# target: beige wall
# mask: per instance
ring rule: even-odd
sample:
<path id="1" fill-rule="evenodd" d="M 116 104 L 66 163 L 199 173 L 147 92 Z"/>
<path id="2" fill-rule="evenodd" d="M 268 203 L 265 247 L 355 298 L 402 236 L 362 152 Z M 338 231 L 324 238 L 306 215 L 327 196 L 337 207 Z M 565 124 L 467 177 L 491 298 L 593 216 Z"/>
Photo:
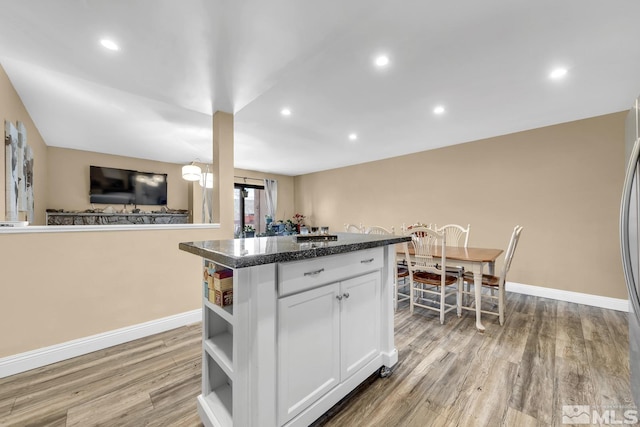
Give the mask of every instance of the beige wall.
<path id="1" fill-rule="evenodd" d="M 92 207 L 89 201 L 89 165 L 135 170 L 145 172 L 164 173 L 168 174 L 168 190 L 167 199 L 169 208 L 176 209 L 188 209 L 188 194 L 190 183 L 182 179 L 181 174 L 182 165 L 85 151 L 53 147 L 48 147 L 48 189 L 46 201 L 46 208 L 73 210 L 84 210 Z M 159 206 L 141 206 L 137 207 L 146 211 L 159 209 Z M 113 207 L 118 210 L 122 209 L 123 205 L 114 205 Z M 94 204 L 98 208 L 103 208 L 108 205 Z M 132 208 L 129 204 L 128 209 Z"/>
<path id="2" fill-rule="evenodd" d="M 2 132 L 4 136 L 4 121 L 14 122 L 22 121 L 27 130 L 27 142 L 33 151 L 34 163 L 34 219 L 33 224 L 43 225 L 45 220 L 44 212 L 46 203 L 47 179 L 47 147 L 18 95 L 1 65 L 0 68 L 0 117 L 2 121 Z M 3 144 L 0 150 L 0 187 L 2 196 L 0 198 L 0 220 L 5 220 L 5 149 Z M 25 215 L 21 215 L 21 219 L 26 219 Z"/>
<path id="3" fill-rule="evenodd" d="M 624 121 L 626 112 L 602 116 L 400 157 L 295 177 L 296 210 L 308 216 L 312 225 L 329 225 L 332 230 L 342 231 L 344 223 L 363 223 L 367 225 L 395 226 L 398 233 L 402 224 L 419 221 L 441 225 L 447 223 L 471 224 L 469 246 L 505 248 L 513 228 L 517 223 L 524 227 L 508 281 L 617 298 L 627 298 L 619 253 L 618 226 L 619 206 L 624 173 Z"/>
<path id="4" fill-rule="evenodd" d="M 222 238 L 222 230 L 179 230 L 151 230 L 51 233 L 9 234 L 0 235 L 0 260 L 2 275 L 0 286 L 0 358 L 185 312 L 201 308 L 201 258 L 179 250 L 179 242 Z"/>
<path id="5" fill-rule="evenodd" d="M 271 174 L 247 170 L 241 169 L 235 169 L 235 183 L 244 183 L 243 179 L 236 177 L 245 177 L 263 180 L 264 179 L 275 179 L 278 183 L 278 194 L 276 214 L 275 220 L 283 219 L 281 220 L 291 219 L 295 213 L 294 210 L 294 177 L 276 174 Z M 260 185 L 260 182 L 252 180 L 247 180 L 247 184 Z"/>

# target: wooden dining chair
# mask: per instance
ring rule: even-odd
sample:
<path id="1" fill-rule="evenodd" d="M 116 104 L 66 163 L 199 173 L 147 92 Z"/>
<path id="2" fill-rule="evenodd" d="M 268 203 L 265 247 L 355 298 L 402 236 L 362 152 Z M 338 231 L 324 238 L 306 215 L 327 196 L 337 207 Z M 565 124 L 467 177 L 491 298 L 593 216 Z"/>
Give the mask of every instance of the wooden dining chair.
<path id="1" fill-rule="evenodd" d="M 409 299 L 409 293 L 401 292 L 401 287 L 405 289 L 408 284 L 407 281 L 409 273 L 405 260 L 397 260 L 395 265 L 394 294 L 394 310 L 397 310 L 399 302 L 404 301 Z M 384 235 L 393 235 L 395 231 L 393 226 L 389 229 L 379 226 L 372 226 L 367 228 L 366 229 L 365 234 Z"/>
<path id="2" fill-rule="evenodd" d="M 350 224 L 346 223 L 345 225 L 344 223 L 345 231 L 348 233 L 362 233 L 364 232 L 364 228 L 362 223 L 358 224 L 360 225 Z"/>
<path id="3" fill-rule="evenodd" d="M 408 261 L 408 265 L 410 285 L 410 311 L 413 315 L 415 306 L 439 312 L 440 324 L 444 323 L 446 313 L 455 309 L 458 315 L 461 315 L 460 306 L 462 276 L 447 274 L 446 269 L 446 235 L 426 227 L 415 227 L 410 230 L 411 242 L 404 243 L 405 257 Z M 440 249 L 440 257 L 435 259 L 434 252 L 439 245 Z M 447 302 L 447 297 L 455 296 L 455 303 Z M 409 245 L 413 245 L 414 253 L 412 257 L 409 251 Z M 431 299 L 427 300 L 428 295 L 436 296 L 435 300 Z M 426 301 L 432 301 L 434 305 L 429 305 Z"/>
<path id="4" fill-rule="evenodd" d="M 513 258 L 523 227 L 517 225 L 514 227 L 505 256 L 503 267 L 499 276 L 487 274 L 483 274 L 482 281 L 482 286 L 486 288 L 490 289 L 490 294 L 486 295 L 487 298 L 491 299 L 495 302 L 497 299 L 497 311 L 481 310 L 482 313 L 490 314 L 499 316 L 500 325 L 504 324 L 505 287 L 506 277 L 511 265 Z M 475 280 L 472 272 L 464 272 L 463 279 L 466 284 L 473 285 Z M 475 307 L 463 304 L 462 309 L 475 311 Z M 468 288 L 463 290 L 463 294 L 470 295 L 475 295 Z M 497 290 L 498 296 L 494 295 L 494 290 Z M 477 303 L 474 300 L 473 304 Z"/>
<path id="5" fill-rule="evenodd" d="M 439 227 L 434 223 L 433 228 L 439 232 L 444 233 L 446 237 L 447 245 L 451 247 L 460 247 L 467 248 L 468 244 L 470 228 L 470 224 L 469 223 L 465 229 L 463 226 L 456 224 L 449 224 Z M 451 266 L 447 266 L 447 271 L 449 274 L 464 275 L 464 267 L 453 265 Z M 468 283 L 466 291 L 470 291 Z M 465 286 L 464 282 L 462 286 Z M 466 292 L 465 297 L 466 299 Z"/>

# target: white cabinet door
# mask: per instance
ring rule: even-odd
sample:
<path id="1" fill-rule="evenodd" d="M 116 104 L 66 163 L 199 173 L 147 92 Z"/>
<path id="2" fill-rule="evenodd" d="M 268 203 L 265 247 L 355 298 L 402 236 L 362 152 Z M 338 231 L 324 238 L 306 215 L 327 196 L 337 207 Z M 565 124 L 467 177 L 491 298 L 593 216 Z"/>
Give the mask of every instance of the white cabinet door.
<path id="1" fill-rule="evenodd" d="M 280 299 L 278 305 L 278 409 L 279 425 L 284 424 L 334 387 L 340 382 L 340 302 L 340 285 L 335 283 Z"/>
<path id="2" fill-rule="evenodd" d="M 375 272 L 341 282 L 342 301 L 341 306 L 341 381 L 345 380 L 374 358 L 380 351 L 380 295 L 381 289 L 379 272 Z"/>

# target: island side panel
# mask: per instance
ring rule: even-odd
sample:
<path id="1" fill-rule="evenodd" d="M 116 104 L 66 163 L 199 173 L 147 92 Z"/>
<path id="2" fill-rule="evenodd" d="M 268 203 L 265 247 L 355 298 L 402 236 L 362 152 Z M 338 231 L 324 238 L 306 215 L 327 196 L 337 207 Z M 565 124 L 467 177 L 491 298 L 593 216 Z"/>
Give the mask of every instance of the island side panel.
<path id="1" fill-rule="evenodd" d="M 381 294 L 382 298 L 381 305 L 381 352 L 384 366 L 391 368 L 398 362 L 398 353 L 395 347 L 394 336 L 394 308 L 393 304 L 394 296 L 395 267 L 396 259 L 396 250 L 395 245 L 384 246 L 384 265 L 382 271 L 382 285 Z"/>
<path id="2" fill-rule="evenodd" d="M 234 369 L 236 373 L 233 386 L 233 425 L 269 427 L 276 426 L 276 309 L 277 303 L 276 280 L 276 264 L 272 263 L 251 267 L 236 269 L 234 284 Z"/>

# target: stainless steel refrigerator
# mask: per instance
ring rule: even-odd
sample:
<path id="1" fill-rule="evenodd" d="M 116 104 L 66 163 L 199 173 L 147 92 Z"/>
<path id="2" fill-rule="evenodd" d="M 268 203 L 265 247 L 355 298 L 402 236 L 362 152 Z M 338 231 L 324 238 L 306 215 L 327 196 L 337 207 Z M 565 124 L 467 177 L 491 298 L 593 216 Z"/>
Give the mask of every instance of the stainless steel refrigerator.
<path id="1" fill-rule="evenodd" d="M 640 408 L 640 287 L 639 272 L 640 262 L 639 257 L 640 253 L 639 249 L 640 237 L 639 233 L 640 189 L 640 127 L 639 116 L 640 98 L 638 98 L 627 116 L 625 135 L 626 172 L 621 205 L 620 222 L 621 251 L 625 278 L 629 296 L 630 304 L 628 317 L 629 325 L 631 384 L 632 392 L 636 405 Z"/>

